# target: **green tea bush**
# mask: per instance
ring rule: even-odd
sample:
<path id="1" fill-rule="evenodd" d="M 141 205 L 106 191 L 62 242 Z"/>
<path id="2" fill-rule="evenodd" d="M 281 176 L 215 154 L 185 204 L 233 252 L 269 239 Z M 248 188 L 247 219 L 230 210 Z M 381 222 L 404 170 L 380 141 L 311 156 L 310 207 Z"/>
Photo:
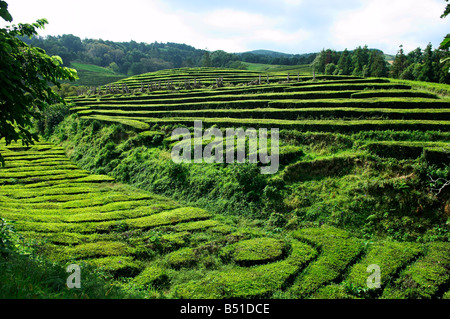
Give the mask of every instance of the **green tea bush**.
<path id="1" fill-rule="evenodd" d="M 381 294 L 382 290 L 398 273 L 402 269 L 421 254 L 423 248 L 420 244 L 412 243 L 382 242 L 378 242 L 369 246 L 367 254 L 357 264 L 353 265 L 345 281 L 347 285 L 351 285 L 355 290 L 358 286 L 362 292 L 367 286 L 366 281 L 368 276 L 367 269 L 368 266 L 374 264 L 378 265 L 382 271 L 382 275 L 380 279 L 381 289 L 380 291 L 375 288 L 365 290 L 365 295 L 368 296 Z"/>
<path id="2" fill-rule="evenodd" d="M 70 114 L 70 105 L 60 104 L 55 104 L 57 105 L 52 105 L 45 108 L 41 115 L 38 119 L 36 123 L 37 129 L 40 134 L 48 138 L 54 131 L 57 125 L 62 122 L 64 118 Z"/>
<path id="3" fill-rule="evenodd" d="M 230 268 L 220 271 L 212 271 L 205 277 L 197 281 L 191 281 L 174 287 L 174 296 L 178 298 L 207 299 L 238 298 L 257 298 L 270 297 L 272 293 L 278 289 L 284 288 L 287 283 L 317 255 L 317 251 L 310 246 L 306 244 L 295 241 L 292 244 L 292 252 L 286 259 L 276 262 L 247 268 L 247 267 Z"/>
<path id="4" fill-rule="evenodd" d="M 294 284 L 290 289 L 293 294 L 301 298 L 307 297 L 324 285 L 338 279 L 343 273 L 348 265 L 357 258 L 360 253 L 362 248 L 361 243 L 358 239 L 352 237 L 345 231 L 332 227 L 315 228 L 303 229 L 292 234 L 296 238 L 310 243 L 321 251 L 321 254 L 317 260 L 309 265 L 309 267 L 299 276 Z"/>
<path id="5" fill-rule="evenodd" d="M 167 261 L 171 267 L 174 267 L 175 269 L 179 269 L 183 267 L 188 267 L 192 266 L 197 263 L 198 259 L 197 253 L 195 252 L 197 251 L 190 247 L 186 247 L 171 253 L 167 255 Z"/>
<path id="6" fill-rule="evenodd" d="M 143 269 L 143 265 L 140 262 L 133 260 L 133 257 L 127 256 L 109 256 L 101 258 L 93 259 L 89 259 L 85 261 L 88 264 L 94 266 L 102 271 L 106 272 L 112 275 L 116 278 L 123 277 L 135 277 Z"/>
<path id="7" fill-rule="evenodd" d="M 141 287 L 147 287 L 151 286 L 160 287 L 166 287 L 169 283 L 169 275 L 168 277 L 167 272 L 163 267 L 152 265 L 145 268 L 139 275 L 134 278 L 132 282 Z"/>
<path id="8" fill-rule="evenodd" d="M 283 241 L 271 238 L 254 238 L 256 239 L 245 240 L 226 247 L 221 254 L 225 260 L 229 259 L 242 266 L 249 266 L 258 264 L 262 264 L 275 261 L 281 259 L 286 256 L 289 250 L 289 246 Z"/>
<path id="9" fill-rule="evenodd" d="M 391 286 L 387 287 L 383 293 L 382 298 L 409 299 L 427 299 L 440 297 L 439 293 L 444 294 L 446 287 L 450 279 L 450 272 L 449 268 L 450 262 L 450 246 L 448 242 L 436 242 L 428 245 L 425 255 L 409 266 L 401 273 L 399 278 L 394 281 Z M 445 290 L 440 292 L 441 288 Z"/>

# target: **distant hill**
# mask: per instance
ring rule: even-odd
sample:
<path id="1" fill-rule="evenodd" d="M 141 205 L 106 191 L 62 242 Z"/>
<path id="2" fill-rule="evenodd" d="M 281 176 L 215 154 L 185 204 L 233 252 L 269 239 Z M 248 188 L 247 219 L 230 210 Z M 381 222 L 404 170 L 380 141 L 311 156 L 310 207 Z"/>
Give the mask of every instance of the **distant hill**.
<path id="1" fill-rule="evenodd" d="M 254 50 L 241 53 L 237 53 L 240 54 L 244 54 L 248 53 L 257 55 L 261 55 L 268 56 L 274 58 L 279 58 L 286 57 L 288 58 L 294 56 L 294 54 L 290 54 L 279 52 L 268 50 L 261 49 L 259 50 Z"/>
<path id="2" fill-rule="evenodd" d="M 210 51 L 195 48 L 189 45 L 169 42 L 165 43 L 138 43 L 134 41 L 124 42 L 117 42 L 98 39 L 82 39 L 71 34 L 67 34 L 60 36 L 54 36 L 26 38 L 22 38 L 27 44 L 44 49 L 50 55 L 56 55 L 61 57 L 65 66 L 77 69 L 80 79 L 74 84 L 80 86 L 99 86 L 116 81 L 125 77 L 168 69 L 181 68 L 210 67 L 267 71 L 276 69 L 281 70 L 288 70 L 297 69 L 302 65 L 305 71 L 310 72 L 310 66 L 321 52 L 304 53 L 300 54 L 285 53 L 266 49 L 260 49 L 237 53 L 229 53 L 222 50 Z M 372 51 L 379 51 L 387 62 L 392 64 L 395 55 L 386 54 L 376 49 L 368 49 Z M 329 49 L 334 64 L 337 65 L 339 52 Z M 322 69 L 316 71 L 325 73 L 325 64 L 332 62 L 328 57 Z M 355 50 L 348 50 L 351 55 Z"/>
<path id="3" fill-rule="evenodd" d="M 240 61 L 248 63 L 266 64 L 275 65 L 287 65 L 287 66 L 311 64 L 319 53 L 294 54 L 290 54 L 268 50 L 260 49 L 240 53 L 236 53 Z"/>

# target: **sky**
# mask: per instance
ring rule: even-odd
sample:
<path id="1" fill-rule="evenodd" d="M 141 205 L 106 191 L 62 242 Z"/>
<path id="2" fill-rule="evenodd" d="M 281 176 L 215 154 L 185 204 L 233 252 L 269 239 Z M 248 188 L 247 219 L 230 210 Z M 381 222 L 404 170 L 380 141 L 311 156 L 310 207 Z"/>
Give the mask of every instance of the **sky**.
<path id="1" fill-rule="evenodd" d="M 52 35 L 72 34 L 81 38 L 99 39 L 123 42 L 132 41 L 149 43 L 158 42 L 184 43 L 198 49 L 221 50 L 232 53 L 263 49 L 294 54 L 310 53 L 329 48 L 338 51 L 366 45 L 370 48 L 382 49 L 386 54 L 396 54 L 401 44 L 407 53 L 419 47 L 424 49 L 430 42 L 436 49 L 450 29 L 450 18 L 440 19 L 447 3 L 443 0 L 228 0 L 69 0 L 7 0 L 9 11 L 13 17 L 13 23 L 30 23 L 45 17 L 49 22 L 45 29 L 39 31 L 39 36 Z"/>

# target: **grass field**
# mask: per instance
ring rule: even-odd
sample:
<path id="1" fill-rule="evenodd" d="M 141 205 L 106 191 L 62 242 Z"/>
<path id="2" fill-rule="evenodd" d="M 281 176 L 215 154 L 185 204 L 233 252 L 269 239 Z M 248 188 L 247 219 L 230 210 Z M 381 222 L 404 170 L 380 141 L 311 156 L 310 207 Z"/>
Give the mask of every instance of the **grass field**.
<path id="1" fill-rule="evenodd" d="M 311 65 L 291 66 L 278 65 L 262 64 L 256 63 L 242 62 L 246 67 L 246 69 L 250 71 L 269 72 L 280 72 L 284 71 L 288 72 L 288 71 L 304 73 L 313 73 L 313 69 Z"/>
<path id="2" fill-rule="evenodd" d="M 442 181 L 450 179 L 449 156 L 450 150 L 449 101 L 444 92 L 449 87 L 376 79 L 317 75 L 316 81 L 306 70 L 273 69 L 269 71 L 258 65 L 251 65 L 252 70 L 230 70 L 207 68 L 166 70 L 120 80 L 115 85 L 127 84 L 130 93 L 119 92 L 77 97 L 69 101 L 72 115 L 46 129 L 46 140 L 31 146 L 0 144 L 0 153 L 5 157 L 6 166 L 0 169 L 0 217 L 12 222 L 19 234 L 32 242 L 35 253 L 63 267 L 74 263 L 82 265 L 82 269 L 96 269 L 124 296 L 142 298 L 168 298 L 383 299 L 450 298 L 450 196 Z M 192 129 L 195 120 L 202 120 L 204 129 L 214 127 L 224 130 L 229 127 L 280 128 L 280 167 L 275 175 L 261 175 L 259 164 L 191 163 L 176 164 L 171 160 L 172 130 L 177 127 Z M 377 265 L 381 270 L 380 286 L 376 289 L 367 285 L 369 265 Z M 92 286 L 65 297 L 78 298 L 84 293 L 95 298 L 107 297 L 107 291 Z M 0 260 L 13 270 L 0 274 L 0 283 L 24 270 Z M 21 297 L 33 296 L 13 284 L 0 291 L 13 291 Z M 37 297 L 60 296 L 47 287 Z M 216 78 L 223 78 L 224 87 L 217 87 Z M 167 89 L 167 81 L 175 87 Z"/>
<path id="3" fill-rule="evenodd" d="M 75 83 L 70 83 L 79 86 L 98 86 L 107 84 L 112 82 L 117 81 L 126 77 L 125 75 L 116 74 L 116 73 L 109 69 L 94 65 L 72 62 L 71 67 L 77 70 L 79 78 Z"/>

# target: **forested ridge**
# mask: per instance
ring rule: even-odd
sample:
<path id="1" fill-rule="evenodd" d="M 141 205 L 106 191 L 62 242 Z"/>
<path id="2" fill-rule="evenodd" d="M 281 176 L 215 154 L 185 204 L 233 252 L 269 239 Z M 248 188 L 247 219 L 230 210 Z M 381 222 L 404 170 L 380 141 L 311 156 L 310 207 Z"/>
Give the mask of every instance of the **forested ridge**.
<path id="1" fill-rule="evenodd" d="M 387 77 L 405 80 L 412 80 L 441 83 L 450 83 L 450 76 L 448 70 L 449 62 L 441 62 L 449 52 L 447 48 L 433 48 L 431 43 L 427 45 L 425 49 L 419 47 L 412 51 L 406 53 L 401 44 L 395 57 L 380 50 L 359 46 L 352 50 L 337 51 L 332 49 L 325 49 L 316 53 L 286 54 L 264 50 L 258 50 L 241 53 L 229 53 L 222 50 L 210 51 L 203 49 L 198 49 L 190 45 L 168 42 L 139 43 L 135 41 L 125 42 L 117 42 L 98 39 L 83 39 L 71 34 L 66 34 L 59 36 L 35 37 L 31 39 L 27 38 L 20 39 L 27 44 L 44 49 L 51 56 L 55 55 L 61 57 L 65 66 L 71 66 L 71 62 L 77 62 L 94 65 L 106 68 L 116 74 L 131 76 L 166 69 L 185 67 L 217 67 L 241 69 L 246 69 L 245 63 L 257 63 L 275 65 L 314 65 L 316 72 L 331 75 L 348 75 L 368 77 Z"/>
<path id="2" fill-rule="evenodd" d="M 28 44 L 42 48 L 50 55 L 56 55 L 62 58 L 65 65 L 70 65 L 74 61 L 86 63 L 108 68 L 115 72 L 126 75 L 135 75 L 159 70 L 186 67 L 218 67 L 245 68 L 241 62 L 289 65 L 310 64 L 318 54 L 298 54 L 294 55 L 284 54 L 273 55 L 248 52 L 240 54 L 236 53 L 230 53 L 220 50 L 211 52 L 206 50 L 195 48 L 189 45 L 169 42 L 165 43 L 139 43 L 135 41 L 125 42 L 118 42 L 90 39 L 82 39 L 71 34 L 59 36 L 35 37 L 31 39 L 27 38 L 21 39 Z"/>

